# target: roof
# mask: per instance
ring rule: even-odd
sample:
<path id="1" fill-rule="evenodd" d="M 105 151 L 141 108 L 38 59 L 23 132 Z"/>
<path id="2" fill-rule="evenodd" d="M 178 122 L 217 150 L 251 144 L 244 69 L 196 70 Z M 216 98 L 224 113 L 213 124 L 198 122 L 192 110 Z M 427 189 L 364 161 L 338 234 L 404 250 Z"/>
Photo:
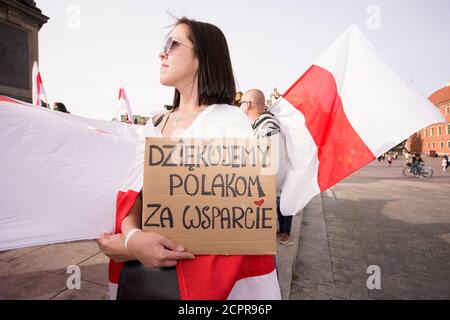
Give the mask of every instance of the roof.
<path id="1" fill-rule="evenodd" d="M 450 100 L 450 86 L 446 86 L 438 90 L 432 94 L 429 98 L 429 99 L 434 105 L 438 105 L 445 102 Z"/>

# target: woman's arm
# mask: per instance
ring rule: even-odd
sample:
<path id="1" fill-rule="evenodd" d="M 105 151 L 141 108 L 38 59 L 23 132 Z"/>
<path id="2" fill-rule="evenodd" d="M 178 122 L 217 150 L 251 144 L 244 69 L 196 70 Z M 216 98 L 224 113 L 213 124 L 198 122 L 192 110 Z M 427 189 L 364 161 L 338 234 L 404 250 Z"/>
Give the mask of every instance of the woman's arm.
<path id="1" fill-rule="evenodd" d="M 135 202 L 128 215 L 122 222 L 122 232 L 120 245 L 116 240 L 113 244 L 115 248 L 106 248 L 106 252 L 102 249 L 105 254 L 109 256 L 107 252 L 115 252 L 117 256 L 129 260 L 138 260 L 143 264 L 150 268 L 159 267 L 166 267 L 175 266 L 178 260 L 185 259 L 194 259 L 195 257 L 190 253 L 184 251 L 184 249 L 175 242 L 163 236 L 156 233 L 139 231 L 132 234 L 128 241 L 127 248 L 124 245 L 124 241 L 129 232 L 135 229 L 140 229 L 140 225 L 142 208 L 142 193 L 140 193 Z"/>
<path id="2" fill-rule="evenodd" d="M 140 220 L 140 213 L 142 209 L 142 196 L 140 192 L 129 213 L 129 214 L 124 220 L 122 224 L 122 233 L 118 234 L 102 234 L 98 240 L 97 238 L 97 243 L 101 251 L 112 260 L 117 263 L 124 262 L 136 259 L 129 251 L 124 245 L 125 237 L 131 229 L 135 228 L 139 228 Z"/>
<path id="3" fill-rule="evenodd" d="M 122 234 L 127 235 L 131 230 L 136 228 L 140 229 L 141 227 L 141 223 L 142 201 L 142 192 L 140 192 L 135 201 L 129 213 L 125 218 L 123 221 L 121 226 Z"/>

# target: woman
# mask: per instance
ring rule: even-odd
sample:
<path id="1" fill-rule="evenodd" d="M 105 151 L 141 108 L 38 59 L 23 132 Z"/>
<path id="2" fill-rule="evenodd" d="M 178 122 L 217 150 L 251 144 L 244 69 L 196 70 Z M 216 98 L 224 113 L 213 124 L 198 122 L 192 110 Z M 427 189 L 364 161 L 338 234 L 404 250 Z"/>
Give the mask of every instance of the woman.
<path id="1" fill-rule="evenodd" d="M 162 137 L 216 138 L 225 137 L 252 138 L 253 134 L 250 124 L 246 117 L 238 108 L 230 106 L 234 102 L 235 92 L 235 83 L 227 43 L 222 31 L 213 25 L 183 18 L 178 20 L 168 39 L 160 56 L 161 61 L 160 80 L 163 85 L 175 87 L 174 108 L 162 117 L 153 121 Z M 276 275 L 273 256 L 199 256 L 195 257 L 173 241 L 155 233 L 145 233 L 139 230 L 142 201 L 141 194 L 137 193 L 130 209 L 116 215 L 127 217 L 118 221 L 117 234 L 113 236 L 103 235 L 98 241 L 101 250 L 115 262 L 137 260 L 149 268 L 172 267 L 176 266 L 176 276 L 173 280 L 179 294 L 171 297 L 175 299 L 280 299 L 280 293 Z"/>

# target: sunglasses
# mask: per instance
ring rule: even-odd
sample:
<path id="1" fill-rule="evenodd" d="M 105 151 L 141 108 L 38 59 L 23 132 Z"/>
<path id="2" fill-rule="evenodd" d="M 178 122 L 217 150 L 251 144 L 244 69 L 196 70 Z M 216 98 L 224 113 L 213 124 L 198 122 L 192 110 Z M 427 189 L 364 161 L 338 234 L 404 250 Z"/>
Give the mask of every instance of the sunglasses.
<path id="1" fill-rule="evenodd" d="M 166 41 L 163 48 L 163 52 L 167 55 L 169 55 L 170 52 L 172 52 L 172 50 L 180 45 L 182 45 L 188 48 L 193 49 L 193 47 L 189 46 L 178 41 L 173 39 L 172 37 L 169 37 Z"/>

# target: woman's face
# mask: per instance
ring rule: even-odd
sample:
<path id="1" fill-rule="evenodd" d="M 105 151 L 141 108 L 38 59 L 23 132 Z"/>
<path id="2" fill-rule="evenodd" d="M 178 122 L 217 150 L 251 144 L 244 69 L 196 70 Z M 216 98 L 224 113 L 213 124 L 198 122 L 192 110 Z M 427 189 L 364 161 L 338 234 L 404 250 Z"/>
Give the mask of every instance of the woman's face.
<path id="1" fill-rule="evenodd" d="M 181 91 L 181 89 L 195 80 L 196 74 L 198 67 L 198 59 L 194 56 L 193 43 L 188 39 L 189 27 L 185 24 L 181 24 L 176 26 L 169 35 L 173 40 L 172 46 L 169 52 L 161 52 L 159 56 L 161 60 L 160 79 L 161 84 L 174 87 Z"/>

